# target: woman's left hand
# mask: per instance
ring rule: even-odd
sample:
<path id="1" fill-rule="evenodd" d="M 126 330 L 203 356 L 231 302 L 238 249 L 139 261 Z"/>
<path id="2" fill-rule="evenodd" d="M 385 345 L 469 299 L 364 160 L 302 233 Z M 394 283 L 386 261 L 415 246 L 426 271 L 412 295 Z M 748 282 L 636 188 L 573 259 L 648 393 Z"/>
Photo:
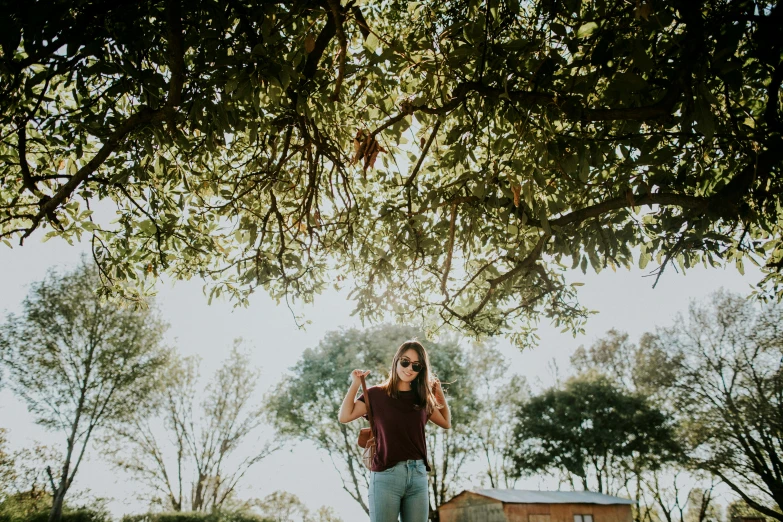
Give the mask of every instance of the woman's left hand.
<path id="1" fill-rule="evenodd" d="M 445 396 L 439 379 L 435 378 L 432 382 L 432 389 L 433 393 L 440 403 L 445 401 Z"/>

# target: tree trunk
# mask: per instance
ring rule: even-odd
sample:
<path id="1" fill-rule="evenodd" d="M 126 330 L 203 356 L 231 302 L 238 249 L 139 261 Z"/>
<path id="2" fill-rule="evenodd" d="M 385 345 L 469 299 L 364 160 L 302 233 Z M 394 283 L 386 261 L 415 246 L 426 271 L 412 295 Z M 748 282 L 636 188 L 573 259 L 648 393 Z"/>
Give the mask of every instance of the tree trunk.
<path id="1" fill-rule="evenodd" d="M 55 494 L 53 498 L 53 502 L 51 510 L 49 515 L 48 522 L 60 522 L 62 516 L 62 512 L 66 490 L 62 483 Z"/>

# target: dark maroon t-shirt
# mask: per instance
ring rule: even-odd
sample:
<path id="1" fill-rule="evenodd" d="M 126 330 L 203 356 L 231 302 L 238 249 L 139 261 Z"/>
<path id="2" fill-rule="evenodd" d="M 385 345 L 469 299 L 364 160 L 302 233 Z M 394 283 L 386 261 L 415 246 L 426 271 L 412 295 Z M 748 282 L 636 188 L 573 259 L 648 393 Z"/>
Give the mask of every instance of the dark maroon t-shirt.
<path id="1" fill-rule="evenodd" d="M 376 450 L 372 465 L 372 471 L 380 472 L 392 467 L 399 462 L 407 460 L 424 460 L 427 471 L 431 471 L 427 461 L 425 426 L 429 418 L 426 408 L 415 409 L 414 391 L 398 392 L 398 400 L 388 396 L 385 390 L 377 386 L 373 386 L 368 389 L 375 426 Z M 357 399 L 364 402 L 364 394 Z"/>

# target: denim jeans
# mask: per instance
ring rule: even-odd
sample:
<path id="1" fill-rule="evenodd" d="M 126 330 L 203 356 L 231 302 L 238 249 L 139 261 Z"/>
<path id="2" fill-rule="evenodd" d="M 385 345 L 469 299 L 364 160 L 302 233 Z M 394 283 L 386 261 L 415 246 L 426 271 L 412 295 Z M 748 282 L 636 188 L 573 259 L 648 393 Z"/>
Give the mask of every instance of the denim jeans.
<path id="1" fill-rule="evenodd" d="M 396 522 L 400 516 L 401 522 L 424 522 L 428 521 L 429 504 L 427 471 L 423 460 L 406 460 L 398 463 L 394 466 L 382 472 L 371 472 L 369 491 L 370 522 Z"/>

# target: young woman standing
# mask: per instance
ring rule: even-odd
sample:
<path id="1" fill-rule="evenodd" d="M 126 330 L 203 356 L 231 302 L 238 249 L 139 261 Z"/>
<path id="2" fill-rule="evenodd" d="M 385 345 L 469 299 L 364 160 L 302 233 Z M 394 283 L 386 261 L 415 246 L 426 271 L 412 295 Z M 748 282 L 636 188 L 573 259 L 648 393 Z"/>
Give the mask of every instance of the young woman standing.
<path id="1" fill-rule="evenodd" d="M 369 489 L 370 522 L 395 522 L 400 518 L 401 522 L 424 522 L 428 521 L 429 507 L 427 472 L 431 470 L 427 461 L 425 424 L 429 421 L 445 429 L 451 428 L 450 412 L 439 380 L 429 376 L 429 360 L 424 347 L 417 341 L 407 341 L 398 348 L 394 356 L 388 378 L 384 383 L 366 390 L 373 410 L 376 451 L 372 465 Z M 338 417 L 340 422 L 347 423 L 367 414 L 364 394 L 354 401 L 362 378 L 371 372 L 357 369 L 351 373 L 352 382 L 342 404 Z"/>

